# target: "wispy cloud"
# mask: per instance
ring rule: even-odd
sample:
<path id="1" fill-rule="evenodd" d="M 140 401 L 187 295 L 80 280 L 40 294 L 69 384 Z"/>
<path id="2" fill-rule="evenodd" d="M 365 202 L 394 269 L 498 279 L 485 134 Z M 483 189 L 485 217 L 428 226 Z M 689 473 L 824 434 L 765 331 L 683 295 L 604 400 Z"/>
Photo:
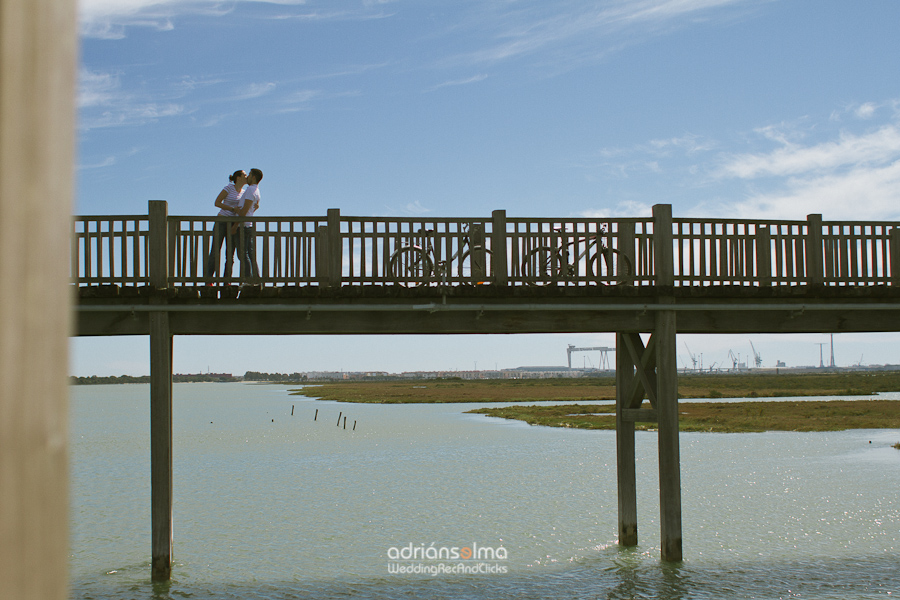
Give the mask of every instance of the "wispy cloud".
<path id="1" fill-rule="evenodd" d="M 722 164 L 712 170 L 712 177 L 724 182 L 736 180 L 745 182 L 752 189 L 748 197 L 730 204 L 728 211 L 741 216 L 764 216 L 772 218 L 803 218 L 806 214 L 819 213 L 835 219 L 900 219 L 900 125 L 896 122 L 889 122 L 863 132 L 838 131 L 829 139 L 806 143 L 804 135 L 797 135 L 783 125 L 758 130 L 759 135 L 777 143 L 779 147 L 763 152 L 734 154 L 724 157 Z M 866 121 L 875 117 L 878 107 L 895 104 L 890 102 L 881 104 L 865 103 L 845 110 L 855 117 Z"/>
<path id="2" fill-rule="evenodd" d="M 549 55 L 557 55 L 555 64 L 576 63 L 595 60 L 620 47 L 644 36 L 657 34 L 697 19 L 712 19 L 718 10 L 750 5 L 749 0 L 624 0 L 602 3 L 587 3 L 576 0 L 561 0 L 553 2 L 522 2 L 492 3 L 484 7 L 471 21 L 470 28 L 485 31 L 485 39 L 481 48 L 457 55 L 453 60 L 463 63 L 490 64 L 538 54 L 546 61 Z"/>
<path id="3" fill-rule="evenodd" d="M 99 162 L 86 164 L 82 164 L 78 166 L 78 170 L 87 170 L 103 168 L 115 165 L 117 161 L 114 156 L 109 156 Z"/>
<path id="4" fill-rule="evenodd" d="M 804 146 L 794 143 L 787 143 L 782 147 L 768 153 L 756 154 L 743 154 L 730 157 L 720 169 L 720 176 L 747 179 L 768 176 L 781 176 L 802 174 L 814 171 L 825 171 L 848 166 L 855 167 L 866 164 L 879 164 L 900 158 L 900 130 L 892 123 L 872 132 L 860 135 L 842 134 L 839 139 L 808 146 Z"/>
<path id="5" fill-rule="evenodd" d="M 232 0 L 225 2 L 221 0 L 79 0 L 79 13 L 81 34 L 86 37 L 106 39 L 124 39 L 128 27 L 139 27 L 160 30 L 174 29 L 177 18 L 186 15 L 199 14 L 213 16 L 224 16 L 230 14 L 240 3 L 255 3 L 289 7 L 305 6 L 311 3 L 307 0 Z M 302 12 L 289 12 L 259 17 L 274 19 L 289 19 L 311 21 L 372 19 L 391 16 L 384 11 L 384 6 L 392 2 L 367 0 L 359 1 L 345 0 L 341 2 L 329 1 L 324 9 L 312 7 Z"/>
<path id="6" fill-rule="evenodd" d="M 190 111 L 182 104 L 170 101 L 166 102 L 148 101 L 122 90 L 119 74 L 96 72 L 83 69 L 80 74 L 78 104 L 80 111 L 80 126 L 82 130 L 131 125 L 138 125 L 164 118 L 186 114 Z"/>
<path id="7" fill-rule="evenodd" d="M 254 99 L 267 95 L 274 91 L 277 86 L 277 84 L 273 82 L 266 82 L 262 83 L 253 83 L 249 84 L 239 93 L 233 99 L 238 101 Z"/>
<path id="8" fill-rule="evenodd" d="M 446 81 L 425 90 L 427 92 L 432 92 L 445 87 L 458 86 L 462 86 L 480 82 L 488 78 L 488 75 L 484 74 L 480 74 L 468 78 Z"/>

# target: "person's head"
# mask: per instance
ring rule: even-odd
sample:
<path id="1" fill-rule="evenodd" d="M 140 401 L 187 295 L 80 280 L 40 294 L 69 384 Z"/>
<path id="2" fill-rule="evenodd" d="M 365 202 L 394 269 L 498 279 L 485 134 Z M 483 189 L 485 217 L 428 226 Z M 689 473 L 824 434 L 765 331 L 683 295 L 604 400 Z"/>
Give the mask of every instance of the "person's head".
<path id="1" fill-rule="evenodd" d="M 229 177 L 229 181 L 233 183 L 237 187 L 243 187 L 247 180 L 247 173 L 243 170 L 238 170 Z"/>
<path id="2" fill-rule="evenodd" d="M 261 180 L 263 178 L 263 174 L 261 170 L 256 168 L 252 168 L 247 176 L 247 180 L 251 185 L 258 184 Z"/>

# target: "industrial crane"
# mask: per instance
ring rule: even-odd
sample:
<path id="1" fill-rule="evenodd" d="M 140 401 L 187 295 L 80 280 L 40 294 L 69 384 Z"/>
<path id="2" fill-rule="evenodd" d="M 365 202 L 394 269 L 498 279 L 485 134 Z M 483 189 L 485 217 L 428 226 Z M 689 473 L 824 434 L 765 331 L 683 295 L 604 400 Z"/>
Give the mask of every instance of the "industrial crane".
<path id="1" fill-rule="evenodd" d="M 762 365 L 762 359 L 760 354 L 756 351 L 751 339 L 750 344 L 753 351 L 754 359 L 754 361 L 756 368 L 760 368 Z"/>
<path id="2" fill-rule="evenodd" d="M 608 351 L 615 352 L 615 348 L 605 347 L 591 347 L 579 348 L 569 344 L 567 348 L 568 365 L 571 370 L 572 365 L 571 358 L 573 352 L 588 351 L 598 351 L 601 353 L 600 360 L 598 367 L 600 369 L 609 369 Z"/>

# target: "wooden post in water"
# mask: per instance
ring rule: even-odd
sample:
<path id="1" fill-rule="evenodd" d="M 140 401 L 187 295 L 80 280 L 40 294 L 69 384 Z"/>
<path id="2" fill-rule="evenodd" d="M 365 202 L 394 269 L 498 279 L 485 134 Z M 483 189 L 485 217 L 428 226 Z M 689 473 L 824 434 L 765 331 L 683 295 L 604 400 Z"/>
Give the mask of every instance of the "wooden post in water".
<path id="1" fill-rule="evenodd" d="M 630 404 L 629 392 L 632 388 L 634 379 L 634 365 L 626 346 L 623 332 L 616 333 L 616 423 L 617 467 L 619 545 L 627 547 L 636 546 L 638 542 L 637 525 L 637 516 L 635 450 L 635 422 L 623 419 L 624 411 Z"/>
<path id="2" fill-rule="evenodd" d="M 150 396 L 151 486 L 151 576 L 154 581 L 165 581 L 170 579 L 173 538 L 172 389 L 172 355 L 173 339 L 170 331 L 168 313 L 162 310 L 149 313 L 150 337 L 150 373 L 151 377 Z M 154 295 L 151 300 L 154 304 L 166 304 L 165 291 L 168 284 L 168 243 L 167 204 L 162 201 L 151 201 L 149 208 L 150 282 Z"/>
<path id="3" fill-rule="evenodd" d="M 18 600 L 62 600 L 67 598 L 69 489 L 67 445 L 68 341 L 72 292 L 68 257 L 72 233 L 73 158 L 75 145 L 75 99 L 77 64 L 77 20 L 75 0 L 1 0 L 0 9 L 0 164 L 11 182 L 0 199 L 5 225 L 0 241 L 0 370 L 3 391 L 0 395 L 0 597 Z"/>
<path id="4" fill-rule="evenodd" d="M 656 359 L 656 408 L 658 415 L 658 446 L 660 489 L 661 551 L 663 561 L 682 561 L 682 549 L 680 460 L 677 385 L 676 329 L 676 312 L 671 310 L 657 312 L 654 332 Z M 656 271 L 656 285 L 663 294 L 674 285 L 674 261 L 671 205 L 655 205 L 653 209 L 654 223 L 654 260 Z M 674 303 L 674 297 L 661 295 L 658 301 L 666 303 Z"/>
<path id="5" fill-rule="evenodd" d="M 682 561 L 682 528 L 681 505 L 680 462 L 677 386 L 676 323 L 675 311 L 659 311 L 656 320 L 657 385 L 658 443 L 660 490 L 660 507 L 662 559 L 666 561 Z"/>

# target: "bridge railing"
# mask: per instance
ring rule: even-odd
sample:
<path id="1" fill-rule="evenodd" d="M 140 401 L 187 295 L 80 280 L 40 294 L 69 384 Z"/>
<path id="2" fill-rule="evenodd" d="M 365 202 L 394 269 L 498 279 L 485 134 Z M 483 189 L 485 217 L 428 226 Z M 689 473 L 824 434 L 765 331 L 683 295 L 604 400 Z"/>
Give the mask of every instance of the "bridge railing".
<path id="1" fill-rule="evenodd" d="M 486 218 L 403 218 L 343 216 L 334 208 L 323 217 L 253 217 L 256 257 L 262 285 L 368 286 L 401 284 L 457 285 L 470 284 L 588 286 L 592 285 L 759 286 L 821 285 L 834 286 L 900 285 L 900 222 L 823 222 L 820 215 L 810 215 L 806 221 L 671 218 L 670 206 L 657 205 L 652 218 L 592 218 L 546 219 L 510 218 L 501 210 Z M 235 218 L 167 215 L 165 202 L 153 201 L 148 215 L 76 216 L 71 255 L 71 276 L 78 286 L 202 286 L 223 281 L 226 244 L 216 257 L 214 228 L 218 222 L 235 223 Z M 232 282 L 240 283 L 240 260 L 235 255 Z M 425 277 L 423 265 L 431 270 Z"/>

